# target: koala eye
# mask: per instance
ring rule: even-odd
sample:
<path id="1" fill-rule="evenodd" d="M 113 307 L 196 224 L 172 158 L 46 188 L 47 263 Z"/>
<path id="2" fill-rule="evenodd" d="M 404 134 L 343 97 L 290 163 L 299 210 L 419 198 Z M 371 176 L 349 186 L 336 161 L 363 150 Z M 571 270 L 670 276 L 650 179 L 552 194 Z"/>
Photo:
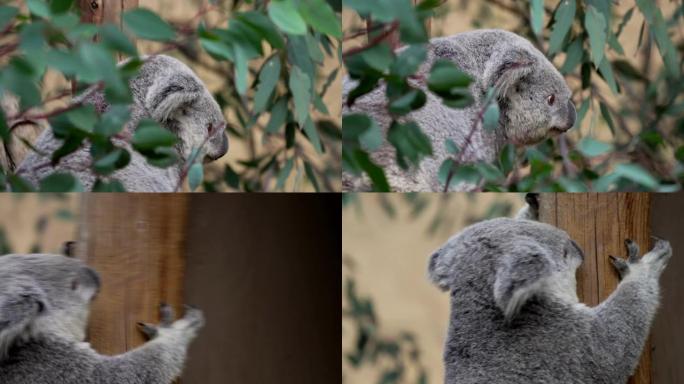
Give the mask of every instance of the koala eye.
<path id="1" fill-rule="evenodd" d="M 548 105 L 552 106 L 555 102 L 555 95 L 552 94 L 547 97 L 547 101 Z"/>

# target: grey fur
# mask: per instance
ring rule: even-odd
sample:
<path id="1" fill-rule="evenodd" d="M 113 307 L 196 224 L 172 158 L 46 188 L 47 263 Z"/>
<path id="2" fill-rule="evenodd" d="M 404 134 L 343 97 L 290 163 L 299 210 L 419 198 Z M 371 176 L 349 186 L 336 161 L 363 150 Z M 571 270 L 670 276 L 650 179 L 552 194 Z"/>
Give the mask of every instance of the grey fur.
<path id="1" fill-rule="evenodd" d="M 115 144 L 131 151 L 131 163 L 111 176 L 122 182 L 127 191 L 138 192 L 173 192 L 178 184 L 182 168 L 194 148 L 199 148 L 211 128 L 212 134 L 200 157 L 209 160 L 216 160 L 228 151 L 228 141 L 225 132 L 225 121 L 222 110 L 201 81 L 188 66 L 176 59 L 165 55 L 157 55 L 144 58 L 145 62 L 138 74 L 129 84 L 132 92 L 134 101 L 131 107 L 131 120 L 124 129 L 124 134 L 132 134 L 142 118 L 152 118 L 176 134 L 180 138 L 176 149 L 181 159 L 176 166 L 164 169 L 150 165 L 142 155 L 132 149 L 130 144 L 124 140 L 115 139 Z M 18 173 L 37 185 L 40 179 L 56 171 L 69 171 L 78 177 L 86 190 L 91 190 L 96 178 L 89 168 L 90 160 L 89 145 L 62 159 L 56 167 L 40 167 L 50 160 L 34 152 L 28 155 L 18 168 Z M 94 105 L 99 112 L 105 112 L 109 107 L 104 98 L 104 93 L 96 88 L 91 88 L 75 100 Z M 61 141 L 53 136 L 52 130 L 46 129 L 34 145 L 43 153 L 51 153 L 61 145 Z"/>
<path id="2" fill-rule="evenodd" d="M 438 171 L 441 164 L 449 155 L 445 147 L 446 140 L 451 139 L 462 151 L 472 127 L 482 109 L 486 93 L 491 86 L 497 89 L 501 115 L 498 127 L 494 132 L 486 132 L 479 123 L 470 142 L 462 155 L 462 163 L 493 162 L 504 144 L 530 145 L 566 131 L 574 125 L 576 112 L 571 100 L 571 93 L 564 79 L 555 67 L 527 40 L 515 34 L 501 30 L 478 30 L 430 40 L 427 59 L 415 77 L 414 85 L 427 92 L 428 99 L 424 107 L 409 114 L 408 118 L 416 121 L 432 141 L 434 155 L 422 161 L 419 167 L 408 171 L 402 170 L 396 163 L 394 150 L 388 142 L 372 154 L 372 158 L 385 168 L 387 177 L 393 190 L 402 192 L 441 191 L 443 187 L 438 180 Z M 441 99 L 427 90 L 426 82 L 431 68 L 436 59 L 452 60 L 475 80 L 469 88 L 476 102 L 466 109 L 451 109 L 441 104 Z M 345 108 L 343 113 L 366 113 L 373 117 L 386 133 L 391 120 L 386 111 L 385 87 L 381 86 L 357 100 L 351 108 Z M 367 182 L 345 174 L 342 181 L 345 190 L 367 190 Z M 354 81 L 344 78 L 343 101 L 356 85 Z M 548 98 L 551 94 L 556 98 L 552 107 L 548 103 Z M 467 185 L 453 186 L 453 190 L 468 189 Z"/>
<path id="3" fill-rule="evenodd" d="M 499 218 L 471 225 L 450 239 L 430 257 L 429 272 L 430 279 L 441 288 L 451 292 L 451 315 L 444 355 L 447 384 L 491 383 L 610 384 L 625 383 L 636 367 L 659 302 L 659 277 L 672 253 L 669 242 L 657 240 L 653 249 L 639 259 L 636 244 L 627 242 L 629 259 L 614 261 L 623 278 L 616 290 L 603 302 L 592 308 L 579 303 L 576 292 L 575 270 L 583 260 L 582 252 L 566 232 L 546 224 L 524 219 Z"/>
<path id="4" fill-rule="evenodd" d="M 84 341 L 89 312 L 89 304 L 99 290 L 100 280 L 96 272 L 78 260 L 58 255 L 34 254 L 0 256 L 0 383 L 7 384 L 169 384 L 181 374 L 188 346 L 204 323 L 202 312 L 196 309 L 187 309 L 184 317 L 174 322 L 168 307 L 162 307 L 162 322 L 159 326 L 147 325 L 147 334 L 153 336 L 152 340 L 138 348 L 117 356 L 100 356 Z"/>

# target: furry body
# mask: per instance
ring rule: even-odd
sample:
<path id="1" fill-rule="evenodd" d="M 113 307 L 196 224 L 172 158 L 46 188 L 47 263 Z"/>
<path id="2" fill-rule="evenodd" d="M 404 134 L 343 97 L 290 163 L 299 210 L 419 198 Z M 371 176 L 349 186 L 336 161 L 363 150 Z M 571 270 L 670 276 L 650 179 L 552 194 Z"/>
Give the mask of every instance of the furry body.
<path id="1" fill-rule="evenodd" d="M 180 376 L 189 344 L 203 325 L 203 314 L 197 309 L 187 309 L 184 317 L 174 322 L 169 307 L 162 306 L 162 322 L 159 326 L 145 325 L 143 331 L 153 339 L 140 347 L 117 356 L 103 356 L 94 351 L 88 343 L 84 342 L 89 311 L 89 304 L 99 290 L 100 281 L 96 272 L 77 260 L 57 255 L 12 255 L 0 256 L 0 383 L 7 384 L 171 384 L 174 379 Z"/>
<path id="2" fill-rule="evenodd" d="M 570 98 L 571 94 L 564 79 L 552 64 L 529 41 L 515 34 L 500 30 L 477 30 L 447 37 L 433 38 L 429 44 L 427 58 L 415 77 L 423 80 L 412 80 L 412 84 L 427 92 L 427 104 L 408 115 L 408 119 L 416 121 L 432 142 L 433 156 L 423 160 L 419 167 L 406 171 L 396 165 L 394 148 L 387 142 L 379 149 L 371 154 L 374 161 L 385 168 L 387 178 L 394 190 L 403 192 L 440 191 L 444 188 L 438 181 L 438 171 L 441 164 L 450 155 L 445 148 L 446 139 L 451 139 L 462 152 L 462 163 L 491 162 L 495 160 L 499 151 L 505 144 L 530 145 L 566 131 L 574 125 L 576 113 Z M 474 79 L 469 88 L 476 102 L 464 109 L 452 109 L 443 105 L 440 98 L 427 90 L 426 82 L 432 65 L 438 59 L 449 59 Z M 385 86 L 381 86 L 355 101 L 353 106 L 345 108 L 343 114 L 364 113 L 373 117 L 386 133 L 392 118 L 386 112 Z M 501 113 L 498 127 L 492 132 L 485 131 L 480 124 L 475 124 L 482 109 L 487 91 L 492 87 L 496 89 Z M 367 190 L 367 182 L 345 174 L 343 181 L 345 190 Z M 356 82 L 345 77 L 343 99 L 356 86 Z M 467 146 L 467 139 L 474 125 L 476 127 Z M 452 189 L 466 189 L 464 185 Z M 548 104 L 553 95 L 553 104 Z"/>
<path id="3" fill-rule="evenodd" d="M 155 120 L 178 136 L 179 140 L 176 150 L 180 158 L 176 165 L 163 169 L 148 164 L 144 156 L 133 150 L 130 144 L 124 140 L 114 139 L 114 144 L 126 149 L 131 153 L 131 161 L 128 166 L 114 173 L 112 177 L 122 182 L 127 191 L 138 192 L 170 192 L 175 190 L 179 182 L 181 170 L 194 148 L 199 148 L 207 136 L 210 136 L 200 156 L 209 160 L 218 159 L 228 151 L 228 142 L 225 133 L 225 120 L 221 109 L 198 77 L 185 64 L 168 56 L 158 55 L 145 58 L 145 62 L 136 77 L 131 80 L 130 85 L 134 102 L 130 107 L 131 119 L 124 128 L 124 134 L 132 135 L 141 119 L 147 118 Z M 85 146 L 62 159 L 56 167 L 40 165 L 50 161 L 35 152 L 30 153 L 18 168 L 18 173 L 37 186 L 40 179 L 56 171 L 67 171 L 75 175 L 81 182 L 85 190 L 90 190 L 95 182 L 96 177 L 89 168 L 91 159 L 88 146 Z M 99 114 L 105 112 L 109 108 L 102 91 L 92 88 L 75 100 L 94 105 Z M 52 130 L 48 129 L 41 134 L 34 146 L 43 153 L 51 153 L 62 145 L 62 141 L 54 137 Z"/>
<path id="4" fill-rule="evenodd" d="M 453 237 L 430 258 L 429 276 L 440 288 L 451 291 L 451 315 L 444 355 L 447 384 L 490 383 L 610 384 L 625 383 L 636 367 L 659 302 L 659 277 L 673 251 L 666 241 L 658 240 L 652 250 L 639 259 L 637 245 L 627 240 L 629 258 L 612 260 L 622 278 L 617 288 L 604 302 L 592 308 L 579 303 L 576 292 L 575 270 L 583 260 L 582 252 L 565 232 L 549 225 L 525 219 L 499 218 L 472 225 Z"/>

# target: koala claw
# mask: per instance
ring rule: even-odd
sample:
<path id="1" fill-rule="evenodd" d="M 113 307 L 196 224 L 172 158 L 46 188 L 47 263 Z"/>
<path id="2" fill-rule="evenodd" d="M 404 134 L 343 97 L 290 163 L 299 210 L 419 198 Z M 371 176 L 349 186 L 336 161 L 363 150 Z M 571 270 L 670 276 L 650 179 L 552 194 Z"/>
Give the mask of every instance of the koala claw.
<path id="1" fill-rule="evenodd" d="M 629 265 L 627 261 L 625 259 L 614 257 L 616 256 L 609 255 L 612 264 L 616 269 L 621 279 L 625 276 L 629 269 Z"/>
<path id="2" fill-rule="evenodd" d="M 173 323 L 175 315 L 173 308 L 169 305 L 165 303 L 161 303 L 159 308 L 160 314 L 160 325 L 168 327 L 169 326 Z"/>
<path id="3" fill-rule="evenodd" d="M 625 239 L 624 243 L 628 253 L 628 259 L 630 263 L 637 263 L 639 260 L 639 248 L 638 244 L 630 239 Z"/>
<path id="4" fill-rule="evenodd" d="M 204 324 L 205 320 L 202 311 L 194 307 L 189 305 L 185 305 L 185 316 L 179 321 L 183 321 L 184 325 L 188 328 L 197 329 L 201 328 Z"/>
<path id="5" fill-rule="evenodd" d="M 141 332 L 145 335 L 148 340 L 154 339 L 158 334 L 158 331 L 157 326 L 148 323 L 138 322 L 137 324 Z"/>
<path id="6" fill-rule="evenodd" d="M 645 261 L 651 263 L 656 263 L 660 264 L 664 267 L 665 263 L 668 261 L 672 254 L 672 249 L 670 244 L 668 241 L 653 237 L 655 241 L 654 247 L 649 253 L 644 256 Z"/>

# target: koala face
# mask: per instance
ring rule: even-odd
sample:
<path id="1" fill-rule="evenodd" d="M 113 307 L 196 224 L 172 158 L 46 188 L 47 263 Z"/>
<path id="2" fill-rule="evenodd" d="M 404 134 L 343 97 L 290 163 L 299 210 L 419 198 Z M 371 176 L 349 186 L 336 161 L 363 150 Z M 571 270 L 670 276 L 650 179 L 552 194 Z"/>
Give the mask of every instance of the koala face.
<path id="1" fill-rule="evenodd" d="M 516 36 L 514 40 L 507 40 L 495 52 L 489 60 L 484 72 L 483 92 L 493 87 L 497 92 L 501 113 L 501 120 L 506 138 L 515 145 L 531 145 L 567 131 L 574 126 L 576 119 L 576 111 L 571 99 L 571 92 L 562 76 L 549 60 L 528 41 Z"/>
<path id="2" fill-rule="evenodd" d="M 561 75 L 551 65 L 542 65 L 536 70 L 531 72 L 519 80 L 508 93 L 505 100 L 506 104 L 507 134 L 512 142 L 519 145 L 528 145 L 535 144 L 546 138 L 564 133 L 574 126 L 576 118 L 576 110 L 571 98 L 571 93 Z"/>
<path id="3" fill-rule="evenodd" d="M 431 280 L 444 290 L 458 290 L 461 294 L 465 291 L 493 302 L 502 312 L 507 320 L 512 319 L 529 298 L 535 295 L 549 295 L 566 302 L 577 302 L 575 272 L 583 259 L 583 253 L 577 244 L 569 238 L 566 232 L 546 224 L 528 220 L 501 218 L 486 221 L 470 226 L 452 238 L 431 256 L 428 269 Z"/>
<path id="4" fill-rule="evenodd" d="M 100 281 L 98 274 L 81 261 L 59 255 L 32 254 L 30 255 L 10 255 L 0 256 L 0 357 L 15 343 L 32 339 L 45 334 L 54 335 L 75 341 L 82 341 L 85 337 L 85 330 L 88 318 L 90 303 L 99 291 Z"/>
<path id="5" fill-rule="evenodd" d="M 201 155 L 206 161 L 215 160 L 223 156 L 228 150 L 228 139 L 225 132 L 226 122 L 220 107 L 204 85 L 191 69 L 177 59 L 162 55 L 145 58 L 145 62 L 138 75 L 131 83 L 131 88 L 136 99 L 143 109 L 153 118 L 177 134 L 180 140 L 179 153 L 184 160 L 188 159 L 193 150 L 201 148 Z"/>

